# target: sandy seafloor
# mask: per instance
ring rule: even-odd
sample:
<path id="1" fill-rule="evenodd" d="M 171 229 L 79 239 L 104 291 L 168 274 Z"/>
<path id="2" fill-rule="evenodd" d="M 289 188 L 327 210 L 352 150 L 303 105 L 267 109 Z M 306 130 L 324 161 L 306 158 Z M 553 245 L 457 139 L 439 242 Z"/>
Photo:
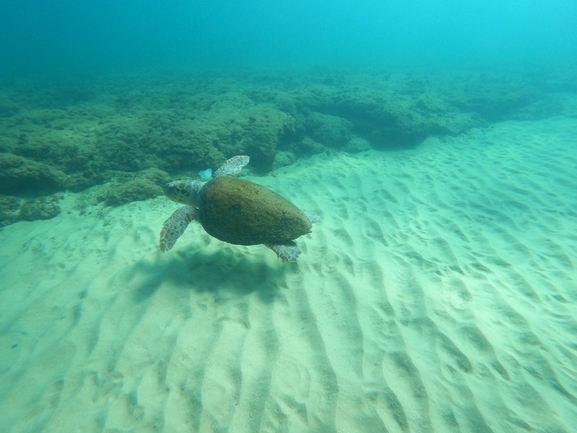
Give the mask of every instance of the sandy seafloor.
<path id="1" fill-rule="evenodd" d="M 5 432 L 499 432 L 574 432 L 577 418 L 577 118 L 554 118 L 535 122 L 506 122 L 456 138 L 429 139 L 414 150 L 319 156 L 282 169 L 273 176 L 250 179 L 274 189 L 304 209 L 320 212 L 325 220 L 297 242 L 303 251 L 298 263 L 283 263 L 265 246 L 243 247 L 227 245 L 210 237 L 194 222 L 170 253 L 160 254 L 157 244 L 162 222 L 179 206 L 163 197 L 115 208 L 96 208 L 82 215 L 72 210 L 48 221 L 19 222 L 0 230 L 0 431 Z M 61 202 L 72 207 L 74 193 Z"/>

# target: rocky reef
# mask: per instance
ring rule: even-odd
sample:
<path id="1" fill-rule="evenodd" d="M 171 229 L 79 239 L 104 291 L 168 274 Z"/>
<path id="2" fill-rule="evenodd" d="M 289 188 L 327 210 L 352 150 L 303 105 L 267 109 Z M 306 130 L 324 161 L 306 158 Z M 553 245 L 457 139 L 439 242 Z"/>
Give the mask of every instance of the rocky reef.
<path id="1" fill-rule="evenodd" d="M 510 74 L 492 74 L 477 72 L 390 72 L 358 73 L 327 71 L 262 72 L 232 75 L 220 73 L 176 76 L 102 77 L 35 82 L 16 81 L 0 87 L 0 200 L 0 224 L 4 225 L 18 220 L 50 217 L 58 206 L 57 192 L 85 190 L 96 185 L 107 185 L 99 200 L 113 206 L 161 194 L 160 183 L 173 176 L 188 176 L 208 167 L 216 168 L 226 159 L 236 154 L 248 154 L 251 158 L 250 170 L 260 175 L 310 155 L 323 152 L 357 152 L 371 148 L 390 150 L 415 146 L 431 135 L 458 135 L 474 127 L 482 127 L 508 118 L 553 115 L 564 109 L 533 81 Z M 23 210 L 25 201 L 40 200 L 43 204 L 27 205 L 29 210 Z"/>

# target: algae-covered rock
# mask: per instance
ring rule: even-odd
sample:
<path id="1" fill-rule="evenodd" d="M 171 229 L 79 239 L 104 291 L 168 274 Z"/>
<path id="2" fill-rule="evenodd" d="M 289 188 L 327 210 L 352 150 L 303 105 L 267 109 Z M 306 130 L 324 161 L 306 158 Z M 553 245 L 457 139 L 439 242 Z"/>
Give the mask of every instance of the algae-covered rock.
<path id="1" fill-rule="evenodd" d="M 36 85 L 16 84 L 0 100 L 0 194 L 44 194 L 65 189 L 76 192 L 109 182 L 121 172 L 129 175 L 153 167 L 169 172 L 195 171 L 213 166 L 234 155 L 245 154 L 251 157 L 251 169 L 262 173 L 301 157 L 334 149 L 349 151 L 364 149 L 366 144 L 382 149 L 417 145 L 430 135 L 455 135 L 488 122 L 507 118 L 546 117 L 562 111 L 561 104 L 538 104 L 541 87 L 529 85 L 527 76 L 512 76 L 502 73 L 403 71 L 329 72 L 288 71 L 226 75 L 140 76 L 72 83 L 58 82 Z M 133 197 L 143 197 L 141 186 L 132 185 Z M 567 85 L 571 78 L 557 81 L 556 88 Z M 116 191 L 116 196 L 128 199 L 128 191 Z M 354 140 L 355 135 L 366 141 Z"/>
<path id="2" fill-rule="evenodd" d="M 61 211 L 60 207 L 58 203 L 59 200 L 57 196 L 49 196 L 47 197 L 41 197 L 30 200 L 24 200 L 20 209 L 18 220 L 26 221 L 43 220 L 50 219 L 58 215 Z"/>
<path id="3" fill-rule="evenodd" d="M 310 155 L 314 154 L 321 153 L 327 150 L 326 146 L 322 145 L 323 144 L 317 142 L 311 138 L 306 136 L 301 140 L 291 145 L 291 150 L 297 155 Z"/>
<path id="4" fill-rule="evenodd" d="M 217 161 L 239 154 L 250 155 L 252 168 L 261 172 L 271 171 L 277 148 L 284 136 L 294 130 L 295 126 L 294 118 L 271 104 L 265 103 L 256 103 L 248 97 L 240 93 L 229 92 L 218 96 L 208 112 L 202 114 L 195 119 L 195 134 L 196 140 L 191 147 L 196 147 L 196 141 L 203 144 L 208 138 L 213 147 L 221 152 L 221 156 Z M 208 166 L 217 164 L 206 164 Z"/>
<path id="5" fill-rule="evenodd" d="M 225 158 L 241 153 L 251 155 L 253 168 L 266 173 L 271 169 L 277 147 L 285 134 L 293 128 L 295 119 L 270 104 L 256 103 L 242 93 L 228 92 L 219 95 L 197 94 L 175 97 L 177 101 L 165 102 L 172 108 L 150 109 L 130 115 L 126 114 L 111 117 L 109 123 L 100 128 L 96 136 L 95 154 L 91 165 L 94 170 L 101 171 L 106 169 L 132 171 L 155 167 L 168 171 L 179 169 L 196 169 L 216 165 Z"/>
<path id="6" fill-rule="evenodd" d="M 365 139 L 359 136 L 353 136 L 345 146 L 344 149 L 346 152 L 355 153 L 365 151 L 370 149 L 371 147 L 370 143 Z"/>
<path id="7" fill-rule="evenodd" d="M 306 128 L 307 134 L 311 136 L 314 140 L 329 147 L 336 148 L 341 148 L 350 140 L 354 126 L 353 123 L 346 119 L 332 115 L 315 112 L 311 112 L 306 119 Z"/>
<path id="8" fill-rule="evenodd" d="M 528 106 L 537 100 L 540 93 L 535 87 L 528 84 L 516 77 L 500 74 L 478 73 L 480 74 L 471 74 L 459 80 L 454 80 L 446 90 L 446 101 L 463 112 L 471 112 L 477 114 L 487 121 L 497 121 L 506 119 L 518 110 Z"/>
<path id="9" fill-rule="evenodd" d="M 100 171 L 84 170 L 86 171 L 74 173 L 69 175 L 68 176 L 67 190 L 74 192 L 79 192 L 91 187 L 92 186 L 101 184 L 107 181 L 110 177 L 110 171 L 106 170 Z"/>
<path id="10" fill-rule="evenodd" d="M 162 187 L 158 186 L 164 183 L 169 179 L 168 173 L 158 169 L 150 169 L 139 172 L 132 180 L 111 186 L 108 192 L 105 201 L 107 205 L 113 206 L 117 206 L 135 201 L 141 201 L 158 196 L 163 195 Z"/>
<path id="11" fill-rule="evenodd" d="M 22 200 L 17 197 L 11 196 L 4 196 L 0 195 L 0 227 L 2 227 L 13 223 L 18 220 L 18 212 L 20 208 Z"/>
<path id="12" fill-rule="evenodd" d="M 277 151 L 275 157 L 274 166 L 273 164 L 273 169 L 277 169 L 281 167 L 288 166 L 292 164 L 297 160 L 297 156 L 292 152 L 288 151 Z"/>
<path id="13" fill-rule="evenodd" d="M 18 195 L 22 193 L 42 193 L 60 191 L 66 189 L 67 179 L 66 174 L 46 164 L 34 161 L 24 157 L 6 153 L 0 153 L 0 193 L 10 195 Z"/>

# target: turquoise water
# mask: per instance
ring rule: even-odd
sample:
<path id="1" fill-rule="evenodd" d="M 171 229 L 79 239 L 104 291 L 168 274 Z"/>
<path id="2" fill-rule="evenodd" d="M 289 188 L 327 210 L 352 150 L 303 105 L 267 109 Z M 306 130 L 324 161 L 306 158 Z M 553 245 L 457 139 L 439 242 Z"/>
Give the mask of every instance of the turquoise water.
<path id="1" fill-rule="evenodd" d="M 49 71 L 87 73 L 97 70 L 177 68 L 234 67 L 338 66 L 342 67 L 407 65 L 419 66 L 467 64 L 489 66 L 514 63 L 520 68 L 529 63 L 547 64 L 558 61 L 575 61 L 577 41 L 577 7 L 571 0 L 493 1 L 399 1 L 349 0 L 307 2 L 286 0 L 237 2 L 222 0 L 211 2 L 171 1 L 167 3 L 152 1 L 103 1 L 85 4 L 63 0 L 46 3 L 27 0 L 20 2 L 4 1 L 0 7 L 0 43 L 1 71 L 45 74 Z"/>
<path id="2" fill-rule="evenodd" d="M 577 347 L 577 7 L 573 1 L 478 1 L 194 2 L 177 0 L 168 2 L 2 2 L 0 10 L 0 432 L 499 432 L 572 432 L 577 421 Z M 303 210 L 321 215 L 323 220 L 294 242 L 301 252 L 297 263 L 284 262 L 263 245 L 241 246 L 220 242 L 192 221 L 171 251 L 159 252 L 159 234 L 167 218 L 181 206 L 162 195 L 168 180 L 190 179 L 240 153 L 251 158 L 239 176 L 277 192 Z"/>

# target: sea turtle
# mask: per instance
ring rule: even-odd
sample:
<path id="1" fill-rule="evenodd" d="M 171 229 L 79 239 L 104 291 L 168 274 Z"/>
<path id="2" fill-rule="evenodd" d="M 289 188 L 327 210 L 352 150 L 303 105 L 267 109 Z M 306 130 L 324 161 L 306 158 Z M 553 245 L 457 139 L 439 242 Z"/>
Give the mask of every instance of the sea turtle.
<path id="1" fill-rule="evenodd" d="M 160 251 L 165 252 L 170 250 L 192 220 L 197 220 L 209 234 L 218 239 L 232 244 L 243 245 L 252 245 L 263 244 L 274 251 L 280 259 L 287 261 L 296 261 L 301 252 L 293 240 L 311 231 L 311 223 L 321 221 L 319 216 L 303 212 L 290 202 L 274 192 L 258 184 L 231 176 L 239 172 L 249 161 L 249 157 L 242 155 L 233 157 L 225 162 L 215 173 L 213 178 L 206 182 L 201 180 L 169 182 L 164 189 L 165 195 L 174 201 L 187 205 L 176 210 L 165 222 L 160 234 Z M 202 172 L 203 178 L 207 178 L 206 172 Z"/>

